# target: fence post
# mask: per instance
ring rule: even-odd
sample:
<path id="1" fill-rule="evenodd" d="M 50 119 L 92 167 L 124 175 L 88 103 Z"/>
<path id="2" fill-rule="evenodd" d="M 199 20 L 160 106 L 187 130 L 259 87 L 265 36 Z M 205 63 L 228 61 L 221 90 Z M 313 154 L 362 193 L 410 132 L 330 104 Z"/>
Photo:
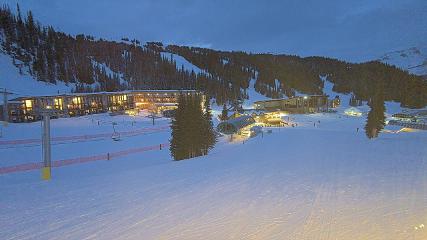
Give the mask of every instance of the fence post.
<path id="1" fill-rule="evenodd" d="M 107 160 L 110 160 L 110 153 L 107 153 Z"/>
<path id="2" fill-rule="evenodd" d="M 160 150 L 162 150 L 162 144 L 160 144 Z"/>

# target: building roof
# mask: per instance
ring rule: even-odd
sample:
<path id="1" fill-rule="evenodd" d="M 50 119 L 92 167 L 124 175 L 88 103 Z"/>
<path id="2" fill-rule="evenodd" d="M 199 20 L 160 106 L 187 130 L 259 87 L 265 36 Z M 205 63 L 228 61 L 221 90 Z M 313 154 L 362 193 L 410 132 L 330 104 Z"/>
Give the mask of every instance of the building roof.
<path id="1" fill-rule="evenodd" d="M 305 97 L 309 98 L 316 97 L 329 97 L 326 95 L 309 95 L 305 96 L 297 96 L 289 98 L 275 99 L 267 100 L 263 100 L 254 102 L 254 104 L 268 102 L 285 101 L 291 100 L 294 99 L 300 99 Z"/>
<path id="2" fill-rule="evenodd" d="M 359 108 L 353 107 L 351 107 L 347 109 L 343 112 L 348 113 L 352 112 L 357 113 L 362 113 L 361 110 L 357 109 Z"/>
<path id="3" fill-rule="evenodd" d="M 230 134 L 236 133 L 241 129 L 245 127 L 254 123 L 255 123 L 255 120 L 250 116 L 248 115 L 244 115 L 239 117 L 225 121 L 224 121 L 219 124 L 218 124 L 217 128 L 221 133 Z"/>
<path id="4" fill-rule="evenodd" d="M 182 92 L 186 93 L 191 92 L 200 92 L 197 90 L 182 90 L 179 89 L 175 90 L 130 90 L 114 92 L 103 92 L 83 93 L 66 93 L 47 95 L 31 95 L 23 96 L 12 99 L 12 101 L 14 100 L 16 101 L 33 98 L 45 98 L 55 97 L 76 96 L 80 96 L 101 95 L 109 95 L 124 94 L 128 94 L 149 93 L 161 93 Z"/>

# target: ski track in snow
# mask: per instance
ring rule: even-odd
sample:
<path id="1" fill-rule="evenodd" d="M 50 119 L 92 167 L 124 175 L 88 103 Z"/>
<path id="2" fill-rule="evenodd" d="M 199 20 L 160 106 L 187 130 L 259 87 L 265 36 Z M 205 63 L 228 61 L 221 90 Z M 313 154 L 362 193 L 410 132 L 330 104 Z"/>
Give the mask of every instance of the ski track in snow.
<path id="1" fill-rule="evenodd" d="M 393 239 L 409 239 L 424 240 L 427 236 L 426 228 L 415 230 L 415 226 L 427 223 L 427 151 L 424 146 L 427 141 L 427 132 L 392 134 L 382 133 L 379 139 L 368 140 L 362 131 L 356 134 L 356 127 L 363 129 L 365 118 L 355 118 L 334 114 L 314 114 L 309 116 L 299 115 L 290 116 L 300 125 L 296 128 L 274 129 L 272 134 L 257 137 L 243 144 L 228 144 L 226 139 L 221 139 L 217 147 L 207 156 L 179 162 L 171 161 L 168 150 L 138 154 L 111 161 L 84 164 L 54 169 L 52 181 L 46 182 L 39 180 L 39 172 L 20 173 L 0 176 L 0 230 L 3 239 L 219 239 Z M 61 129 L 71 124 L 80 125 L 86 130 L 92 124 L 90 118 L 77 118 L 72 123 L 67 119 L 58 119 L 54 125 Z M 153 139 L 144 137 L 133 139 L 147 144 L 152 141 L 168 140 L 168 134 L 159 134 Z M 119 147 L 109 141 L 90 148 L 109 149 Z M 132 128 L 124 118 L 121 128 L 126 129 Z M 9 131 L 15 127 L 27 128 L 20 124 L 10 126 Z M 318 120 L 322 121 L 314 128 L 312 123 Z M 6 152 L 12 158 L 19 154 Z M 104 120 L 110 117 L 93 115 Z M 150 124 L 149 119 L 138 124 Z M 124 145 L 133 143 L 125 139 Z M 70 128 L 77 135 L 77 128 Z"/>

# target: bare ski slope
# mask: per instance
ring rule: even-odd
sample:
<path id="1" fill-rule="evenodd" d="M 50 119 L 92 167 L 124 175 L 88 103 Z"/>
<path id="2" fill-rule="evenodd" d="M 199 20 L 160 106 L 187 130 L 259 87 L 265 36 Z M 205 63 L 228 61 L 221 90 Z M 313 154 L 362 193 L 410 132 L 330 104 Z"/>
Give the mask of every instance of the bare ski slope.
<path id="1" fill-rule="evenodd" d="M 319 114 L 307 116 L 292 116 L 299 124 L 297 128 L 274 129 L 272 134 L 265 134 L 246 142 L 230 143 L 224 137 L 209 156 L 178 162 L 171 161 L 168 150 L 136 154 L 110 161 L 102 161 L 53 169 L 53 179 L 49 182 L 41 182 L 38 171 L 0 175 L 0 230 L 3 240 L 19 239 L 197 239 L 364 239 L 381 240 L 407 239 L 424 240 L 427 236 L 427 193 L 427 132 L 419 132 L 392 134 L 384 132 L 378 139 L 368 140 L 362 130 L 356 132 L 357 127 L 363 129 L 365 118 L 349 118 L 338 114 Z M 75 155 L 119 147 L 114 142 L 104 140 L 97 143 L 87 143 L 78 147 L 86 150 L 81 152 L 71 145 L 68 149 Z M 19 155 L 19 151 L 5 153 L 0 149 L 1 162 Z M 141 136 L 134 139 L 133 144 L 143 145 L 150 142 L 151 137 Z M 75 124 L 83 124 L 83 129 L 90 129 L 91 121 L 75 119 Z M 153 137 L 157 140 L 167 140 L 168 136 L 162 133 Z M 70 128 L 68 134 L 79 134 L 78 128 Z M 133 139 L 124 139 L 122 143 L 131 143 Z M 133 126 L 121 125 L 124 130 Z M 17 125 L 11 124 L 8 132 Z"/>
<path id="2" fill-rule="evenodd" d="M 0 52 L 0 88 L 6 88 L 9 92 L 16 93 L 10 97 L 12 98 L 24 95 L 43 95 L 63 93 L 69 93 L 74 86 L 75 85 L 71 84 L 67 86 L 62 82 L 58 81 L 57 85 L 38 81 L 31 76 L 27 73 L 24 67 L 21 74 L 19 73 L 19 69 L 13 65 L 13 62 L 11 57 Z M 0 105 L 3 101 L 3 98 L 0 99 Z"/>

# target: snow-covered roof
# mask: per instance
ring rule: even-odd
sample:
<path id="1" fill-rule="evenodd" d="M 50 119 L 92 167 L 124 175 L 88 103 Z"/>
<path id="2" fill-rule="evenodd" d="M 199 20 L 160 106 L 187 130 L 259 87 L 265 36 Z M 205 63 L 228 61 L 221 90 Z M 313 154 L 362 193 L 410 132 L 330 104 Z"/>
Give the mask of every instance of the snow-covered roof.
<path id="1" fill-rule="evenodd" d="M 352 112 L 355 113 L 362 113 L 361 110 L 357 109 L 359 108 L 353 107 L 351 107 L 347 109 L 343 112 L 348 113 Z"/>
<path id="2" fill-rule="evenodd" d="M 83 93 L 67 93 L 57 94 L 29 95 L 22 95 L 13 99 L 23 99 L 27 98 L 44 97 L 67 96 L 80 96 L 97 95 L 101 95 L 106 94 L 110 95 L 119 94 L 127 94 L 148 93 L 161 93 L 182 92 L 186 92 L 184 93 L 193 92 L 199 92 L 196 90 L 125 90 L 127 91 L 113 92 L 103 92 Z"/>
<path id="3" fill-rule="evenodd" d="M 220 132 L 227 134 L 231 134 L 235 133 L 241 129 L 251 124 L 255 123 L 255 120 L 252 118 L 253 117 L 248 115 L 244 115 L 242 116 L 225 121 L 221 122 L 217 127 Z"/>

